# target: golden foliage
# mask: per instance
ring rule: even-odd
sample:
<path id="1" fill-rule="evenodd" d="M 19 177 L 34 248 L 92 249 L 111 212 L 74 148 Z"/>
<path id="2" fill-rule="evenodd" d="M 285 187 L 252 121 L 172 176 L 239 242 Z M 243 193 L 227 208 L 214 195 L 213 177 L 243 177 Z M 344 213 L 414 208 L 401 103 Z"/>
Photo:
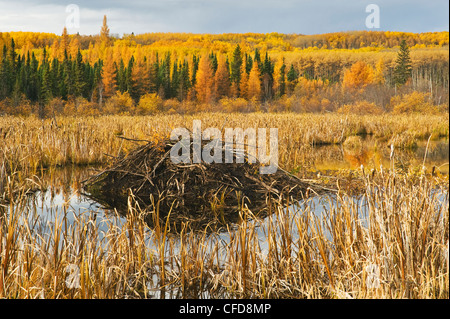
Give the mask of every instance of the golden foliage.
<path id="1" fill-rule="evenodd" d="M 444 111 L 448 111 L 448 105 L 435 106 L 431 102 L 431 95 L 428 93 L 423 93 L 415 91 L 409 94 L 398 95 L 391 98 L 390 106 L 394 114 L 409 113 L 413 113 L 417 112 L 422 113 L 433 113 L 435 114 Z"/>
<path id="2" fill-rule="evenodd" d="M 102 78 L 103 90 L 104 90 L 103 94 L 106 98 L 112 96 L 115 91 L 116 85 L 116 79 L 114 61 L 113 61 L 111 49 L 108 49 L 106 53 L 106 58 L 104 63 L 104 67 L 102 69 Z"/>
<path id="3" fill-rule="evenodd" d="M 259 68 L 257 63 L 253 63 L 253 65 L 249 75 L 248 82 L 248 89 L 247 91 L 248 99 L 253 99 L 257 101 L 259 101 L 261 97 L 261 86 L 260 73 Z"/>
<path id="4" fill-rule="evenodd" d="M 208 103 L 212 101 L 213 95 L 213 91 L 212 91 L 214 80 L 213 73 L 209 59 L 207 55 L 203 55 L 200 59 L 199 63 L 199 67 L 196 74 L 196 81 L 195 88 L 197 100 L 201 103 Z"/>
<path id="5" fill-rule="evenodd" d="M 218 67 L 215 76 L 215 97 L 218 99 L 229 95 L 230 91 L 230 73 L 226 63 L 226 61 L 222 55 L 220 55 L 218 59 Z"/>
<path id="6" fill-rule="evenodd" d="M 349 69 L 344 72 L 343 82 L 343 86 L 347 88 L 351 88 L 356 89 L 362 88 L 366 86 L 374 81 L 374 72 L 373 68 L 362 61 L 358 61 Z"/>
<path id="7" fill-rule="evenodd" d="M 136 113 L 140 115 L 148 115 L 157 113 L 161 111 L 163 104 L 163 100 L 155 93 L 149 93 L 142 96 L 136 108 Z"/>
<path id="8" fill-rule="evenodd" d="M 367 114 L 374 115 L 379 115 L 385 112 L 384 111 L 381 107 L 380 107 L 375 104 L 376 103 L 372 103 L 362 100 L 364 101 L 358 101 L 352 104 L 347 104 L 341 107 L 337 110 L 338 113 L 347 114 L 354 114 L 363 115 Z"/>
<path id="9" fill-rule="evenodd" d="M 105 104 L 104 108 L 104 112 L 107 114 L 129 114 L 131 109 L 132 111 L 134 106 L 133 101 L 128 92 L 121 93 L 118 91 L 110 98 L 109 98 Z"/>

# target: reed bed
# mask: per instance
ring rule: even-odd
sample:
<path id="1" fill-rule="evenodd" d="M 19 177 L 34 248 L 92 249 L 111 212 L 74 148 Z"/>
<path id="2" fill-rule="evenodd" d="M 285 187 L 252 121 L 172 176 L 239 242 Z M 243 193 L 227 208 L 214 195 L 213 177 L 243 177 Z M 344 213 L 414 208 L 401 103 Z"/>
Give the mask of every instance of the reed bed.
<path id="1" fill-rule="evenodd" d="M 202 119 L 202 128 L 213 127 L 269 128 L 274 127 L 279 129 L 279 165 L 289 170 L 298 166 L 304 161 L 306 154 L 311 154 L 313 146 L 344 143 L 347 137 L 355 135 L 372 135 L 389 145 L 393 143 L 396 148 L 407 148 L 415 145 L 413 141 L 442 138 L 448 138 L 448 113 L 423 117 L 419 114 L 366 116 L 333 114 L 263 113 L 242 114 L 238 113 L 201 113 L 187 116 L 177 114 L 136 117 L 124 116 L 78 117 L 57 117 L 56 121 L 52 119 L 42 120 L 32 117 L 25 118 L 13 117 L 0 117 L 0 141 L 3 152 L 3 161 L 19 170 L 27 169 L 31 174 L 40 169 L 55 166 L 108 164 L 114 156 L 128 153 L 135 146 L 117 137 L 122 136 L 137 139 L 151 140 L 167 137 L 174 127 L 183 127 L 192 128 L 192 120 Z"/>
<path id="2" fill-rule="evenodd" d="M 99 212 L 89 211 L 72 212 L 75 217 L 71 222 L 67 217 L 70 213 L 65 208 L 46 219 L 36 213 L 24 194 L 15 197 L 15 201 L 0 207 L 0 252 L 0 297 L 11 298 L 449 298 L 448 240 L 449 236 L 448 182 L 426 175 L 405 175 L 393 170 L 379 170 L 374 174 L 361 174 L 364 184 L 364 192 L 357 197 L 351 196 L 343 190 L 317 201 L 317 197 L 312 197 L 287 210 L 283 205 L 273 206 L 273 213 L 264 219 L 254 218 L 256 213 L 244 208 L 239 211 L 240 221 L 221 233 L 195 232 L 190 229 L 189 223 L 184 223 L 179 234 L 169 234 L 168 224 L 156 218 L 151 228 L 145 220 L 146 214 L 140 210 L 138 203 L 129 198 L 127 219 L 121 219 L 117 214 L 111 213 L 99 218 Z"/>
<path id="3" fill-rule="evenodd" d="M 241 206 L 238 211 L 239 220 L 221 232 L 194 231 L 188 221 L 181 223 L 178 234 L 171 233 L 164 219 L 155 219 L 150 226 L 147 213 L 132 196 L 128 197 L 126 220 L 116 212 L 90 209 L 77 211 L 64 204 L 44 216 L 40 214 L 32 192 L 37 189 L 44 189 L 50 185 L 41 178 L 44 171 L 60 166 L 107 165 L 116 157 L 128 154 L 136 145 L 116 137 L 121 136 L 137 139 L 163 139 L 175 127 L 191 127 L 193 119 L 202 119 L 202 127 L 279 127 L 279 166 L 298 174 L 324 152 L 312 147 L 319 145 L 337 145 L 352 149 L 343 143 L 351 136 L 369 134 L 385 142 L 384 148 L 394 143 L 394 149 L 409 148 L 409 141 L 448 138 L 448 114 L 424 117 L 417 115 L 346 116 L 334 114 L 242 114 L 206 113 L 194 115 L 160 115 L 149 117 L 112 116 L 77 118 L 63 117 L 44 121 L 34 118 L 0 117 L 0 298 L 442 298 L 449 299 L 449 217 L 448 176 L 440 176 L 438 168 L 431 173 L 420 168 L 414 171 L 403 169 L 397 165 L 399 152 L 395 151 L 391 162 L 383 168 L 379 166 L 370 172 L 362 170 L 350 172 L 349 176 L 322 176 L 320 181 L 331 184 L 339 191 L 329 196 L 304 198 L 299 204 L 286 207 L 286 203 L 273 203 L 265 219 L 257 218 L 258 212 Z M 154 216 L 159 216 L 158 205 L 154 205 Z M 67 177 L 74 185 L 80 182 Z"/>

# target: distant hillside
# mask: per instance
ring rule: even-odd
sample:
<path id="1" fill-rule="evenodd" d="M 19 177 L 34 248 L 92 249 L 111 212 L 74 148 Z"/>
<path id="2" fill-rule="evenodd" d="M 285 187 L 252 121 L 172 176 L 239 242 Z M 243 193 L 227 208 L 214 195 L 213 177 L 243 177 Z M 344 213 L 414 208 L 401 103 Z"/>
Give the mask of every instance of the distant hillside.
<path id="1" fill-rule="evenodd" d="M 264 49 L 276 49 L 282 51 L 289 51 L 296 48 L 303 49 L 311 47 L 316 47 L 320 49 L 358 49 L 367 47 L 388 48 L 399 46 L 401 40 L 405 39 L 410 47 L 441 47 L 449 45 L 449 31 L 439 32 L 415 33 L 384 31 L 350 31 L 312 35 L 290 34 L 270 33 L 266 34 L 254 33 L 230 34 L 159 33 L 127 34 L 121 37 L 112 36 L 113 40 L 121 40 L 131 44 L 162 46 L 180 44 L 187 47 L 203 47 L 207 46 L 218 47 L 243 43 L 253 48 Z M 50 33 L 16 32 L 0 32 L 0 48 L 5 44 L 8 46 L 11 38 L 15 39 L 17 50 L 27 45 L 35 48 L 40 48 L 52 45 L 54 41 L 60 39 L 61 35 Z M 88 49 L 89 44 L 93 44 L 99 40 L 100 35 L 81 35 L 71 34 L 71 38 L 77 37 L 81 49 Z"/>
<path id="2" fill-rule="evenodd" d="M 166 109 L 184 113 L 176 103 L 184 103 L 183 108 L 202 110 L 203 105 L 221 104 L 220 109 L 247 109 L 261 102 L 271 102 L 274 107 L 288 110 L 335 111 L 351 103 L 363 101 L 382 110 L 392 108 L 391 99 L 401 91 L 406 94 L 418 90 L 422 95 L 413 97 L 423 105 L 429 102 L 439 105 L 448 104 L 449 68 L 449 32 L 415 33 L 371 31 L 357 31 L 312 35 L 269 33 L 215 34 L 165 33 L 128 34 L 118 38 L 110 34 L 105 18 L 99 35 L 86 36 L 75 34 L 69 35 L 65 28 L 62 34 L 19 32 L 0 33 L 0 109 L 7 113 L 25 113 L 17 108 L 29 102 L 44 115 L 47 105 L 75 105 L 72 109 L 78 112 L 81 103 L 88 114 L 132 112 L 143 114 Z M 404 81 L 399 82 L 397 75 L 399 45 L 403 40 L 408 52 L 408 72 Z"/>

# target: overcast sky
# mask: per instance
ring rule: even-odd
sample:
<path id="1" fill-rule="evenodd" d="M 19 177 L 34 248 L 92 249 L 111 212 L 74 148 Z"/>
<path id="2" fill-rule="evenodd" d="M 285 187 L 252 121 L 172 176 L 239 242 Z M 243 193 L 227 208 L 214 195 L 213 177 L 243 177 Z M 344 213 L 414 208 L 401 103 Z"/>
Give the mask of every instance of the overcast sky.
<path id="1" fill-rule="evenodd" d="M 250 32 L 265 33 L 270 32 L 312 34 L 356 30 L 369 30 L 365 25 L 366 17 L 371 13 L 366 13 L 366 5 L 377 4 L 380 10 L 380 28 L 371 30 L 383 30 L 415 32 L 449 31 L 449 0 L 322 0 L 202 0 L 145 0 L 131 1 L 103 0 L 99 1 L 75 0 L 64 1 L 50 0 L 45 1 L 29 0 L 16 1 L 8 0 L 0 0 L 0 32 L 15 31 L 26 31 L 49 32 L 60 34 L 67 21 L 68 33 L 98 34 L 102 23 L 103 15 L 107 15 L 110 32 L 121 35 L 125 33 L 168 32 L 216 33 L 237 33 Z M 76 12 L 72 8 L 79 8 L 79 20 L 74 19 Z"/>

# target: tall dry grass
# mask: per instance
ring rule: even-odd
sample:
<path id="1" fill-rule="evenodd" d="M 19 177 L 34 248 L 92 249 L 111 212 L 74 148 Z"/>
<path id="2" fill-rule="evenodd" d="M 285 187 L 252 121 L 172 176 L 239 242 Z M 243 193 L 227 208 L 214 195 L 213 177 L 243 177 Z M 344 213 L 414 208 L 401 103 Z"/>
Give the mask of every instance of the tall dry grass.
<path id="1" fill-rule="evenodd" d="M 159 115 L 152 117 L 125 117 L 115 116 L 79 118 L 57 118 L 58 124 L 33 118 L 0 117 L 0 252 L 0 298 L 182 298 L 430 298 L 449 298 L 448 242 L 449 238 L 448 177 L 443 179 L 429 175 L 400 173 L 392 168 L 361 176 L 362 193 L 357 200 L 343 186 L 336 195 L 323 198 L 311 197 L 289 210 L 275 204 L 272 214 L 264 220 L 255 220 L 251 211 L 241 208 L 241 222 L 223 233 L 191 232 L 187 223 L 177 234 L 170 233 L 169 225 L 159 222 L 151 229 L 145 222 L 146 217 L 131 196 L 129 200 L 127 219 L 97 211 L 72 211 L 68 205 L 63 205 L 47 219 L 41 215 L 27 192 L 38 183 L 40 188 L 46 185 L 34 176 L 45 168 L 54 166 L 105 164 L 114 156 L 125 153 L 135 145 L 116 137 L 123 136 L 138 139 L 150 139 L 167 134 L 176 126 L 192 127 L 192 119 L 202 119 L 203 127 L 279 127 L 280 165 L 290 170 L 305 162 L 305 152 L 312 152 L 311 145 L 344 142 L 348 136 L 369 133 L 387 141 L 394 136 L 407 134 L 412 139 L 448 136 L 448 115 L 423 118 L 417 115 L 345 116 L 334 114 L 206 114 L 189 115 Z"/>
<path id="2" fill-rule="evenodd" d="M 54 120 L 41 120 L 34 117 L 23 118 L 15 117 L 0 117 L 0 154 L 3 164 L 12 167 L 11 171 L 28 169 L 30 174 L 42 168 L 56 166 L 106 164 L 115 156 L 127 153 L 134 145 L 117 137 L 123 136 L 136 139 L 152 140 L 159 137 L 169 135 L 173 128 L 178 127 L 192 128 L 192 120 L 201 119 L 203 129 L 208 127 L 279 128 L 279 163 L 284 167 L 297 167 L 306 151 L 311 152 L 311 146 L 331 144 L 342 144 L 348 136 L 370 134 L 389 144 L 394 143 L 396 148 L 409 147 L 412 141 L 420 139 L 427 140 L 431 134 L 433 140 L 449 136 L 448 123 L 448 114 L 421 116 L 417 114 L 366 116 L 337 114 L 259 113 L 242 114 L 238 113 L 200 113 L 186 116 L 175 114 L 137 117 L 125 116 L 81 117 L 58 117 Z"/>
<path id="3" fill-rule="evenodd" d="M 293 298 L 449 298 L 448 244 L 449 236 L 448 181 L 443 182 L 431 176 L 404 175 L 391 170 L 363 176 L 365 191 L 357 198 L 349 195 L 343 190 L 324 198 L 311 197 L 288 210 L 280 205 L 274 206 L 272 214 L 264 220 L 254 219 L 251 211 L 241 208 L 241 222 L 222 233 L 191 232 L 187 223 L 175 234 L 171 233 L 168 224 L 161 223 L 150 229 L 145 222 L 146 218 L 132 198 L 129 199 L 128 214 L 125 220 L 114 214 L 102 215 L 93 211 L 74 212 L 75 217 L 72 221 L 67 218 L 69 212 L 65 209 L 48 220 L 42 219 L 22 194 L 15 197 L 15 202 L 0 208 L 1 261 L 0 266 L 0 297 L 13 298 Z"/>

